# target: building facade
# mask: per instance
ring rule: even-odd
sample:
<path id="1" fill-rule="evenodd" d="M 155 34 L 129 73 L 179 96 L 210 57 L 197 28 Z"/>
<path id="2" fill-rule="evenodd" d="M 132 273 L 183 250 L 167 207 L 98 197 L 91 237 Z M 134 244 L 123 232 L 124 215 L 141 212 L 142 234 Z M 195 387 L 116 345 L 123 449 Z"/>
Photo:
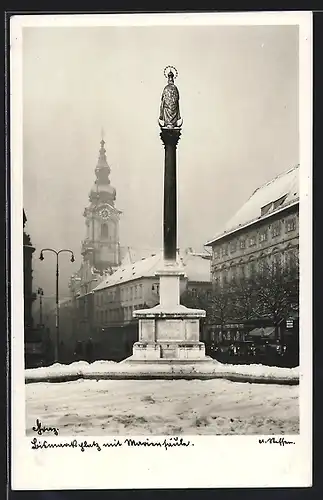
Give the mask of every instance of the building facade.
<path id="1" fill-rule="evenodd" d="M 27 219 L 24 209 L 23 212 L 23 264 L 24 286 L 24 338 L 25 360 L 25 365 L 28 369 L 39 365 L 42 359 L 43 350 L 41 330 L 34 328 L 33 314 L 32 313 L 33 304 L 36 299 L 36 295 L 33 291 L 33 278 L 32 259 L 35 248 L 32 244 L 30 236 L 25 230 L 25 226 Z"/>
<path id="2" fill-rule="evenodd" d="M 205 244 L 212 247 L 212 254 L 211 277 L 213 283 L 225 284 L 240 277 L 251 276 L 259 271 L 267 265 L 286 265 L 298 258 L 299 247 L 299 165 L 283 173 L 256 190 L 248 200 L 228 223 L 222 232 Z"/>

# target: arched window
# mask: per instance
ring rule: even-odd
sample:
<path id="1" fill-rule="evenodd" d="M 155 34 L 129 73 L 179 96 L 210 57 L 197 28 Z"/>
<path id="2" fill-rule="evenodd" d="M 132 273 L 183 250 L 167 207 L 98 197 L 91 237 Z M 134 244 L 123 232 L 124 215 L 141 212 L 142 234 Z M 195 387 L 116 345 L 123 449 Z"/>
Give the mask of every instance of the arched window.
<path id="1" fill-rule="evenodd" d="M 250 277 L 254 277 L 256 270 L 256 266 L 254 260 L 249 260 L 249 275 Z"/>
<path id="2" fill-rule="evenodd" d="M 277 273 L 281 271 L 281 267 L 282 261 L 281 257 L 282 257 L 280 253 L 276 252 L 278 253 L 273 254 L 273 271 Z"/>
<path id="3" fill-rule="evenodd" d="M 259 258 L 258 264 L 259 274 L 262 276 L 264 276 L 266 272 L 267 264 L 267 258 L 265 254 L 263 253 L 262 253 Z"/>
<path id="4" fill-rule="evenodd" d="M 105 223 L 101 225 L 101 237 L 104 238 L 108 238 L 109 234 L 109 231 L 108 224 Z"/>

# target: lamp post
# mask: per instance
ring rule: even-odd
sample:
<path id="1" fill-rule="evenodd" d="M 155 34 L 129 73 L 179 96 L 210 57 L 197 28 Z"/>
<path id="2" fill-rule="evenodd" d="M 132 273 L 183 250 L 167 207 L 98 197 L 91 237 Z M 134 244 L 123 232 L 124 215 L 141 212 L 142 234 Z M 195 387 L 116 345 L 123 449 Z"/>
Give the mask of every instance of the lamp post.
<path id="1" fill-rule="evenodd" d="M 59 255 L 64 252 L 67 252 L 71 254 L 71 262 L 75 261 L 74 255 L 72 251 L 68 249 L 62 249 L 58 251 L 51 248 L 46 248 L 41 250 L 39 259 L 42 261 L 45 259 L 43 253 L 47 251 L 56 254 L 56 324 L 55 322 L 56 329 L 56 333 L 55 356 L 55 362 L 59 362 L 59 286 L 58 288 L 59 280 Z"/>
<path id="2" fill-rule="evenodd" d="M 42 288 L 40 286 L 37 291 L 37 293 L 39 296 L 40 304 L 40 306 L 39 315 L 40 313 L 39 322 L 41 328 L 43 324 L 42 305 L 42 301 L 44 293 Z"/>

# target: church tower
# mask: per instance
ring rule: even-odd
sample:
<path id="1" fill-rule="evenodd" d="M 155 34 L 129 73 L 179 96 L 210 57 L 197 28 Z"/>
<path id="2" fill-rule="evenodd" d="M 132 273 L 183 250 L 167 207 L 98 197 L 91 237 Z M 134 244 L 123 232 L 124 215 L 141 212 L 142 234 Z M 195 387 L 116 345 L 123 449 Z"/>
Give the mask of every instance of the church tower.
<path id="1" fill-rule="evenodd" d="M 82 244 L 82 254 L 84 263 L 87 262 L 95 272 L 103 273 L 107 271 L 112 272 L 120 265 L 119 222 L 121 212 L 115 207 L 116 195 L 116 189 L 111 185 L 109 177 L 111 170 L 106 157 L 105 141 L 102 136 L 98 160 L 95 170 L 96 179 L 89 195 L 90 205 L 85 209 L 84 213 L 86 228 L 86 237 Z"/>

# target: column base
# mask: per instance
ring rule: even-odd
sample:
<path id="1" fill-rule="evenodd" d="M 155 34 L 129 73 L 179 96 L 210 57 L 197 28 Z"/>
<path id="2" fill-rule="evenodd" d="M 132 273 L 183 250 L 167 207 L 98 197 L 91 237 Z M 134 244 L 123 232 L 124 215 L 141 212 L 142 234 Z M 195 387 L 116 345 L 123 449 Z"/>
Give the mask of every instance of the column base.
<path id="1" fill-rule="evenodd" d="M 149 343 L 140 341 L 134 344 L 133 349 L 133 356 L 130 358 L 134 361 L 165 361 L 165 362 L 172 361 L 200 361 L 206 359 L 205 352 L 205 345 L 201 342 L 182 342 L 174 341 Z"/>
<path id="2" fill-rule="evenodd" d="M 134 316 L 139 319 L 139 341 L 133 345 L 133 355 L 125 361 L 138 362 L 179 362 L 188 363 L 204 361 L 212 361 L 212 358 L 205 356 L 205 344 L 199 340 L 199 322 L 200 318 L 205 316 L 205 311 L 196 309 L 190 309 L 180 305 L 166 308 L 159 305 L 153 308 L 135 311 Z"/>

